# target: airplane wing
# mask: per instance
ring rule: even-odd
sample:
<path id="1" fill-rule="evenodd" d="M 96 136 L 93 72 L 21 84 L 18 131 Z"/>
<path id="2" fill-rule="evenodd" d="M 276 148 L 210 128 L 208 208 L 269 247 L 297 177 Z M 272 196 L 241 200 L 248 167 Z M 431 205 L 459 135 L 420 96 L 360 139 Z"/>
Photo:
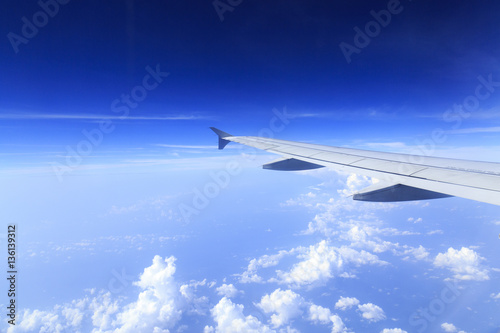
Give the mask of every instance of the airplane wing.
<path id="1" fill-rule="evenodd" d="M 344 148 L 251 136 L 233 136 L 216 128 L 210 127 L 219 136 L 219 149 L 223 149 L 229 142 L 235 142 L 281 155 L 280 159 L 264 165 L 264 169 L 289 171 L 306 170 L 324 167 L 328 167 L 341 171 L 345 171 L 377 178 L 381 181 L 353 195 L 353 200 L 384 202 L 418 200 L 440 198 L 454 196 L 461 197 L 491 204 L 500 205 L 500 163 L 484 162 L 372 151 L 367 150 Z"/>

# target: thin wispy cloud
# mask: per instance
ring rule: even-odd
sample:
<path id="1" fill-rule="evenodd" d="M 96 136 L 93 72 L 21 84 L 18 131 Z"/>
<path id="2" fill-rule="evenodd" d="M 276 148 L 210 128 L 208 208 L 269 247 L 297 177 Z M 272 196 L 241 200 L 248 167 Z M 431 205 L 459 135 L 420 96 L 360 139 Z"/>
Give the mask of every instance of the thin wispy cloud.
<path id="1" fill-rule="evenodd" d="M 155 146 L 167 148 L 182 149 L 193 149 L 214 150 L 218 149 L 216 144 L 210 145 L 185 145 L 165 144 L 155 144 Z M 240 149 L 242 148 L 235 145 L 231 145 L 224 148 L 225 149 Z"/>
<path id="2" fill-rule="evenodd" d="M 369 142 L 364 145 L 371 148 L 383 147 L 392 148 L 406 148 L 408 147 L 405 143 L 401 142 Z"/>
<path id="3" fill-rule="evenodd" d="M 447 131 L 447 133 L 452 134 L 467 134 L 488 133 L 496 133 L 500 132 L 500 126 L 495 126 L 497 127 L 484 127 L 466 128 L 453 130 Z"/>
<path id="4" fill-rule="evenodd" d="M 153 116 L 129 116 L 125 117 L 116 115 L 107 115 L 85 114 L 33 114 L 14 113 L 10 114 L 0 114 L 0 119 L 25 120 L 189 120 L 212 119 L 210 116 L 194 115 L 187 115 L 183 114 L 175 115 Z"/>
<path id="5" fill-rule="evenodd" d="M 217 148 L 217 145 L 182 145 L 164 144 L 156 144 L 155 146 L 170 148 L 189 149 L 212 149 Z"/>
<path id="6" fill-rule="evenodd" d="M 322 113 L 287 113 L 287 116 L 292 119 L 301 118 L 324 118 L 328 116 L 328 114 Z"/>

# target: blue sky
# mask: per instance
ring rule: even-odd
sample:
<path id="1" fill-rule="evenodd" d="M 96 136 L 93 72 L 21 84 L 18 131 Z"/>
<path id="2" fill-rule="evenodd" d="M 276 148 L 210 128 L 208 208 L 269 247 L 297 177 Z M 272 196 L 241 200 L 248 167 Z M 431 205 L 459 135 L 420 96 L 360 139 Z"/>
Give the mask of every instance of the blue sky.
<path id="1" fill-rule="evenodd" d="M 272 135 L 276 138 L 357 148 L 500 162 L 500 71 L 497 20 L 498 5 L 494 2 L 350 1 L 331 3 L 297 1 L 256 3 L 244 1 L 185 2 L 171 1 L 41 1 L 10 5 L 1 12 L 0 27 L 4 37 L 0 47 L 0 207 L 3 213 L 2 244 L 9 223 L 17 224 L 19 249 L 18 318 L 15 328 L 2 321 L 1 327 L 12 332 L 266 332 L 499 332 L 498 207 L 458 198 L 425 202 L 385 204 L 354 202 L 347 195 L 372 183 L 368 178 L 325 170 L 285 173 L 262 170 L 259 166 L 277 157 L 233 144 L 221 152 L 216 149 L 217 137 L 207 127 L 214 126 L 236 135 Z M 446 136 L 438 141 L 433 133 L 442 129 Z M 345 54 L 346 45 L 357 51 Z M 5 309 L 6 296 L 0 302 Z"/>

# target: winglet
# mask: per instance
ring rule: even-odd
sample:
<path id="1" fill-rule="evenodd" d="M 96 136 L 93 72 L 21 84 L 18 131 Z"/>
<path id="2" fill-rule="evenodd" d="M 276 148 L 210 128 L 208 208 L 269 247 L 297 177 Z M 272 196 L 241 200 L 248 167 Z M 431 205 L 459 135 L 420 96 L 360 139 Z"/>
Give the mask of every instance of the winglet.
<path id="1" fill-rule="evenodd" d="M 219 139 L 218 144 L 218 149 L 222 150 L 230 141 L 223 138 L 228 137 L 233 136 L 231 135 L 214 127 L 210 127 L 218 136 Z"/>

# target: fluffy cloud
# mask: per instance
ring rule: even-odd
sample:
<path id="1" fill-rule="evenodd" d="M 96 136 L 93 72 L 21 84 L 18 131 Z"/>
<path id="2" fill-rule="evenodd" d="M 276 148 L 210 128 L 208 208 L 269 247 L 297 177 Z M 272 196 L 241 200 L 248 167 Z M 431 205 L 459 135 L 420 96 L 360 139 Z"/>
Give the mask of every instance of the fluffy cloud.
<path id="1" fill-rule="evenodd" d="M 316 322 L 319 322 L 323 324 L 326 324 L 330 322 L 331 312 L 328 308 L 326 308 L 313 304 L 312 304 L 309 309 L 309 320 Z"/>
<path id="2" fill-rule="evenodd" d="M 216 289 L 218 294 L 225 297 L 230 298 L 237 296 L 239 293 L 243 293 L 243 292 L 236 289 L 233 284 L 224 284 L 222 285 Z"/>
<path id="3" fill-rule="evenodd" d="M 293 319 L 301 316 L 307 311 L 306 319 L 317 324 L 327 325 L 331 324 L 332 328 L 331 332 L 336 333 L 346 333 L 348 332 L 342 320 L 338 315 L 334 314 L 327 308 L 306 301 L 298 294 L 290 290 L 286 290 L 277 289 L 273 293 L 263 296 L 260 303 L 256 304 L 264 313 L 271 314 L 270 321 L 274 328 L 279 328 L 292 322 Z M 292 329 L 289 326 L 280 330 L 280 332 L 289 331 Z"/>
<path id="4" fill-rule="evenodd" d="M 299 295 L 290 290 L 281 291 L 283 290 L 278 289 L 269 295 L 265 295 L 257 305 L 261 309 L 266 313 L 274 313 L 271 317 L 271 322 L 274 327 L 277 328 L 285 324 L 288 324 L 293 317 L 300 316 L 302 312 L 301 308 L 304 304 L 304 299 Z"/>
<path id="5" fill-rule="evenodd" d="M 107 330 L 112 328 L 112 323 L 114 319 L 116 314 L 119 310 L 119 306 L 118 301 L 112 301 L 111 297 L 111 293 L 107 292 L 105 293 L 101 293 L 92 299 L 88 308 L 93 313 L 92 318 L 92 323 L 95 328 L 100 331 Z"/>
<path id="6" fill-rule="evenodd" d="M 379 181 L 375 179 L 371 179 L 370 177 L 359 175 L 352 173 L 347 177 L 346 184 L 347 188 L 339 191 L 339 193 L 341 193 L 345 196 L 349 196 L 363 189 L 364 188 L 374 184 L 378 182 Z"/>
<path id="7" fill-rule="evenodd" d="M 346 310 L 358 305 L 359 305 L 360 301 L 356 298 L 346 297 L 342 297 L 342 295 L 338 301 L 337 301 L 335 305 L 335 309 Z"/>
<path id="8" fill-rule="evenodd" d="M 208 297 L 204 296 L 198 297 L 196 295 L 198 288 L 206 286 L 210 288 L 214 286 L 216 282 L 207 283 L 206 279 L 200 281 L 192 281 L 188 283 L 184 284 L 179 287 L 179 291 L 183 298 L 184 303 L 186 303 L 185 309 L 188 313 L 192 314 L 196 314 L 203 315 L 207 314 L 209 306 L 209 301 Z"/>
<path id="9" fill-rule="evenodd" d="M 230 299 L 223 297 L 216 306 L 211 309 L 211 313 L 214 320 L 217 324 L 215 328 L 211 326 L 206 326 L 204 330 L 205 333 L 215 332 L 226 333 L 237 332 L 260 333 L 270 333 L 275 331 L 259 321 L 256 317 L 243 315 L 244 305 L 232 303 Z"/>
<path id="10" fill-rule="evenodd" d="M 344 324 L 341 318 L 337 314 L 332 314 L 330 310 L 326 308 L 313 304 L 309 308 L 309 320 L 314 322 L 318 322 L 324 324 L 332 323 L 332 333 L 343 333 L 348 331 Z"/>
<path id="11" fill-rule="evenodd" d="M 81 330 L 84 325 L 93 327 L 93 332 L 101 332 L 114 328 L 112 324 L 119 309 L 118 301 L 112 301 L 111 292 L 101 292 L 91 297 L 87 296 L 81 299 L 62 305 L 56 305 L 53 309 L 48 311 L 32 310 L 28 309 L 21 312 L 18 318 L 17 324 L 8 328 L 7 332 L 11 333 L 18 332 L 77 332 Z"/>
<path id="12" fill-rule="evenodd" d="M 35 331 L 46 332 L 61 332 L 68 329 L 72 328 L 68 322 L 61 322 L 58 314 L 45 311 L 34 310 L 34 311 L 27 310 L 23 313 L 17 326 L 10 326 L 7 332 L 31 332 Z"/>
<path id="13" fill-rule="evenodd" d="M 451 333 L 456 332 L 457 332 L 457 328 L 453 324 L 449 323 L 443 323 L 441 326 L 441 327 L 443 330 L 443 331 Z"/>
<path id="14" fill-rule="evenodd" d="M 363 318 L 366 319 L 371 322 L 378 322 L 376 321 L 384 320 L 386 317 L 383 310 L 378 306 L 371 303 L 366 303 L 368 304 L 358 305 L 358 310 L 360 310 Z"/>
<path id="15" fill-rule="evenodd" d="M 347 333 L 348 331 L 343 322 L 341 318 L 337 315 L 333 315 L 330 317 L 330 321 L 331 319 L 333 325 L 332 328 L 332 333 Z"/>
<path id="16" fill-rule="evenodd" d="M 329 246 L 327 242 L 324 240 L 319 243 L 311 246 L 298 257 L 304 260 L 295 264 L 289 272 L 277 271 L 278 282 L 299 287 L 305 285 L 320 284 L 335 276 L 343 273 L 347 265 L 357 266 L 369 264 L 377 264 L 382 265 L 387 263 L 379 260 L 377 256 L 365 251 L 359 251 L 346 247 L 340 248 Z"/>
<path id="17" fill-rule="evenodd" d="M 405 248 L 401 254 L 402 255 L 412 255 L 415 259 L 420 260 L 424 260 L 428 258 L 429 254 L 429 253 L 421 244 L 418 248 L 412 247 L 408 247 L 406 250 Z"/>
<path id="18" fill-rule="evenodd" d="M 18 325 L 9 328 L 8 333 L 23 332 L 53 332 L 80 331 L 85 327 L 91 327 L 95 333 L 102 332 L 129 333 L 136 332 L 166 332 L 175 327 L 184 312 L 209 300 L 203 297 L 198 298 L 193 294 L 197 286 L 204 285 L 205 281 L 181 285 L 173 278 L 176 270 L 174 256 L 164 259 L 159 256 L 155 256 L 151 266 L 146 268 L 134 284 L 140 289 L 137 299 L 129 303 L 125 303 L 123 298 L 113 299 L 112 294 L 104 291 L 98 292 L 91 290 L 90 295 L 63 305 L 56 305 L 51 311 L 27 310 L 23 311 L 19 317 Z"/>
<path id="19" fill-rule="evenodd" d="M 450 247 L 445 253 L 439 253 L 434 260 L 434 264 L 436 267 L 447 268 L 454 273 L 454 278 L 458 280 L 471 280 L 480 281 L 489 280 L 488 269 L 481 267 L 481 262 L 485 259 L 473 250 L 469 248 L 463 247 L 459 250 L 454 249 Z"/>
<path id="20" fill-rule="evenodd" d="M 172 256 L 164 260 L 159 256 L 155 256 L 153 260 L 153 264 L 145 269 L 141 275 L 139 281 L 134 283 L 143 290 L 139 295 L 136 301 L 126 306 L 122 312 L 117 315 L 116 322 L 120 332 L 150 332 L 157 328 L 172 328 L 180 318 L 182 313 L 180 308 L 182 300 L 180 295 L 179 288 L 173 278 L 176 268 L 174 263 L 176 259 Z"/>
<path id="21" fill-rule="evenodd" d="M 276 254 L 270 255 L 264 255 L 258 258 L 250 260 L 249 264 L 246 271 L 239 275 L 239 283 L 259 283 L 264 281 L 261 276 L 257 275 L 257 270 L 264 268 L 272 267 L 277 265 L 282 258 L 293 253 L 296 250 L 292 249 L 291 251 L 280 251 Z"/>
<path id="22" fill-rule="evenodd" d="M 383 333 L 407 333 L 407 331 L 405 331 L 399 328 L 395 328 L 391 329 L 384 329 L 380 332 Z"/>
<path id="23" fill-rule="evenodd" d="M 458 332 L 458 328 L 454 325 L 450 323 L 445 323 L 441 324 L 441 327 L 444 332 L 451 333 L 456 333 L 454 332 L 462 333 L 466 333 L 466 332 L 461 330 L 459 331 Z"/>

